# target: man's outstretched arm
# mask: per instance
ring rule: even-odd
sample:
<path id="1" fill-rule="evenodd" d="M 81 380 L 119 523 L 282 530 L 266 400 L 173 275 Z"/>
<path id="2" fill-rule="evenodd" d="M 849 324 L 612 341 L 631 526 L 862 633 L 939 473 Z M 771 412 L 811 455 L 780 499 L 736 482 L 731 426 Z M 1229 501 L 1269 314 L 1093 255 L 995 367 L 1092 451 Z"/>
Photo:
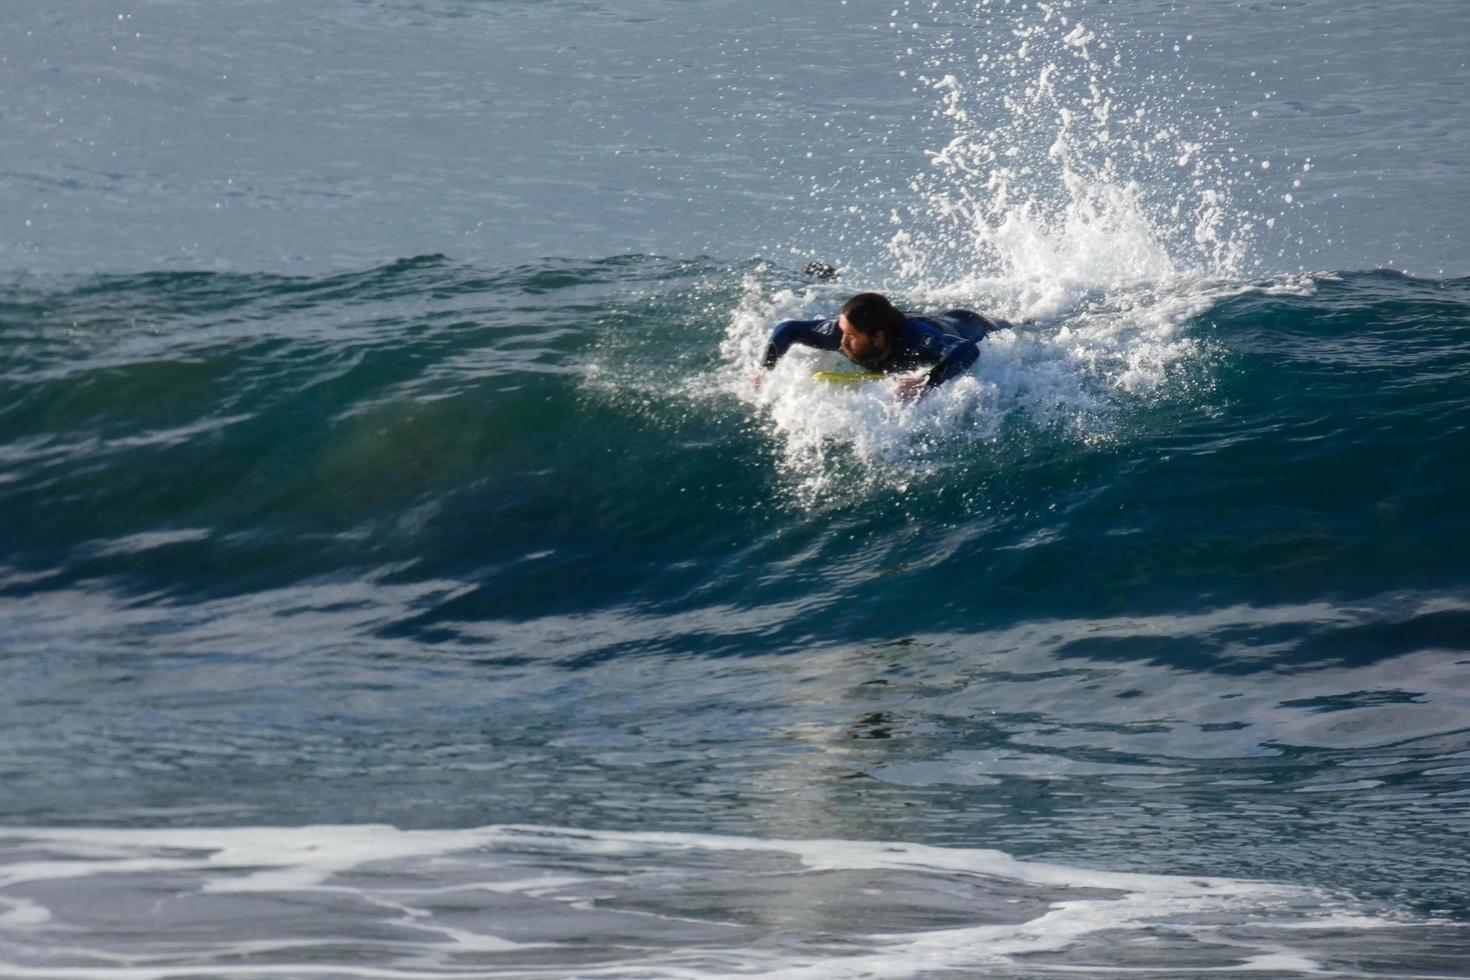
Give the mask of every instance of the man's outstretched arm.
<path id="1" fill-rule="evenodd" d="M 771 369 L 794 343 L 829 351 L 840 350 L 841 332 L 836 320 L 816 320 L 791 320 L 780 323 L 773 332 L 766 348 L 762 363 L 763 369 Z"/>

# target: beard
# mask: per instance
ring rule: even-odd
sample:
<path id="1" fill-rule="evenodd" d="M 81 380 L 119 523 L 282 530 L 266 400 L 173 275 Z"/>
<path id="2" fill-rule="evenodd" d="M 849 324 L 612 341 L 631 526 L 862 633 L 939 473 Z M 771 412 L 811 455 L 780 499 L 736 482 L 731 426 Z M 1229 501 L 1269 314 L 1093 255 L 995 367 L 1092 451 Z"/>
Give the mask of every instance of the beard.
<path id="1" fill-rule="evenodd" d="M 882 370 L 883 366 L 889 359 L 892 353 L 891 346 L 877 354 L 871 354 L 861 357 L 847 351 L 843 352 L 850 361 L 870 371 L 878 372 Z"/>

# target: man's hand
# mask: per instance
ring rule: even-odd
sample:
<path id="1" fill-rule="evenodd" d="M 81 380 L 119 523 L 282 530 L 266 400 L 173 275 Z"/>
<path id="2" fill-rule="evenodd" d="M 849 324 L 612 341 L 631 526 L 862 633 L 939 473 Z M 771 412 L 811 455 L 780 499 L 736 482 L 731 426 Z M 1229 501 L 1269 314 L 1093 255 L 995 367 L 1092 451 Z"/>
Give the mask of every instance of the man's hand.
<path id="1" fill-rule="evenodd" d="M 897 394 L 900 401 L 907 403 L 915 402 L 928 392 L 927 375 L 921 375 L 916 377 L 905 378 L 899 382 Z"/>

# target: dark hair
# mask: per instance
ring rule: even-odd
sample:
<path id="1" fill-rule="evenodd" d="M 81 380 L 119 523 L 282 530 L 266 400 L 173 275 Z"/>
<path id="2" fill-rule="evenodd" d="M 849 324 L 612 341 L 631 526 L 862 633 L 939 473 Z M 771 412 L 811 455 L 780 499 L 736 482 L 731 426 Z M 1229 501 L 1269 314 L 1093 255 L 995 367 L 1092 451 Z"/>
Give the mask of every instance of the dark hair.
<path id="1" fill-rule="evenodd" d="M 893 306 L 884 295 L 869 292 L 855 295 L 846 303 L 841 312 L 856 331 L 869 337 L 882 330 L 891 340 L 901 330 L 905 322 L 903 314 Z"/>

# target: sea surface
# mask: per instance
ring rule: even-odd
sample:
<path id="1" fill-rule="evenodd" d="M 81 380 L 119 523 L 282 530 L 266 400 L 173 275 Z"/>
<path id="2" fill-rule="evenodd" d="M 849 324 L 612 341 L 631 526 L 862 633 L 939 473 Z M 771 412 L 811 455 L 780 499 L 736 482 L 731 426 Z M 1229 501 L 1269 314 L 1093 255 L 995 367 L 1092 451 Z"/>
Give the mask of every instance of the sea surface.
<path id="1" fill-rule="evenodd" d="M 1470 977 L 1470 3 L 1221 0 L 830 0 L 799 6 L 767 0 L 333 0 L 223 4 L 10 0 L 0 50 L 0 977 L 22 980 L 620 978 Z M 800 347 L 766 373 L 760 351 L 781 319 L 826 315 L 869 288 L 916 312 L 963 306 L 1010 319 L 967 375 L 908 405 L 890 382 L 830 387 L 810 377 L 842 360 Z M 837 266 L 835 282 L 802 274 L 810 260 Z"/>

